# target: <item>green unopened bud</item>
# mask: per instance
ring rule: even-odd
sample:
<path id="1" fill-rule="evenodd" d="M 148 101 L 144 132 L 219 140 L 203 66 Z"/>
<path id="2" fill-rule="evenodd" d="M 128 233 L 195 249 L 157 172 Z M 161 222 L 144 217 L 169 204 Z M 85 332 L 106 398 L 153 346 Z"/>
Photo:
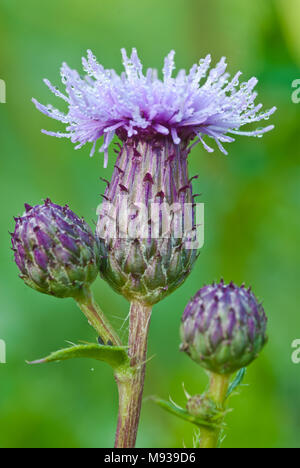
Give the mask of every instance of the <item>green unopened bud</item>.
<path id="1" fill-rule="evenodd" d="M 197 418 L 209 421 L 213 420 L 220 413 L 214 401 L 204 394 L 205 395 L 195 395 L 189 398 L 187 403 L 186 408 L 189 413 Z"/>

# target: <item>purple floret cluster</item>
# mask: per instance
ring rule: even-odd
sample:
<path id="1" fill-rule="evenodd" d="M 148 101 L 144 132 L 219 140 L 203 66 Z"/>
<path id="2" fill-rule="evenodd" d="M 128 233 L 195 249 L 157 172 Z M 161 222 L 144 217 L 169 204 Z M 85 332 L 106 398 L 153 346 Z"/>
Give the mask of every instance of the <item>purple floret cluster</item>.
<path id="1" fill-rule="evenodd" d="M 43 130 L 44 133 L 61 138 L 68 138 L 80 148 L 87 143 L 92 143 L 91 157 L 95 152 L 98 141 L 103 136 L 99 151 L 104 153 L 104 166 L 108 161 L 108 149 L 115 135 L 125 141 L 129 138 L 146 139 L 155 135 L 169 136 L 175 145 L 195 140 L 194 144 L 201 142 L 206 150 L 210 152 L 215 150 L 203 139 L 207 137 L 215 141 L 221 152 L 228 154 L 222 143 L 234 142 L 233 135 L 260 136 L 273 129 L 272 125 L 263 127 L 250 131 L 241 130 L 245 125 L 267 120 L 276 111 L 275 107 L 267 111 L 262 111 L 262 104 L 255 104 L 257 94 L 254 90 L 258 80 L 253 77 L 248 81 L 240 82 L 241 71 L 231 79 L 227 69 L 226 59 L 223 57 L 215 67 L 211 68 L 211 55 L 207 56 L 192 67 L 188 73 L 182 69 L 173 77 L 175 52 L 171 51 L 165 59 L 162 80 L 155 69 L 149 69 L 143 72 L 143 67 L 135 48 L 129 58 L 123 48 L 122 53 L 125 70 L 120 76 L 113 70 L 108 70 L 98 63 L 91 51 L 87 52 L 87 58 L 82 59 L 83 67 L 86 75 L 82 77 L 77 71 L 70 68 L 64 63 L 61 69 L 62 82 L 66 88 L 64 94 L 47 80 L 44 81 L 53 93 L 64 100 L 69 108 L 66 114 L 48 105 L 42 105 L 35 98 L 33 101 L 38 109 L 48 116 L 66 124 L 66 132 L 55 132 Z"/>

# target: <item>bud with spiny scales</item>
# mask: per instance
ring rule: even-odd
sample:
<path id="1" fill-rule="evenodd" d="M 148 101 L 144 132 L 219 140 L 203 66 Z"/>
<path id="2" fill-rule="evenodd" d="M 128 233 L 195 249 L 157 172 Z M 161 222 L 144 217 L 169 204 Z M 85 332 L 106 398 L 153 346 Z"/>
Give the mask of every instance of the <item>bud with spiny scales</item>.
<path id="1" fill-rule="evenodd" d="M 99 271 L 99 246 L 89 227 L 84 220 L 73 213 L 68 206 L 62 207 L 52 203 L 48 198 L 44 204 L 33 207 L 25 205 L 26 211 L 23 216 L 15 219 L 16 223 L 15 230 L 12 236 L 12 244 L 16 263 L 20 271 L 20 276 L 27 285 L 40 292 L 58 297 L 76 297 L 84 287 L 88 287 L 96 278 Z"/>
<path id="2" fill-rule="evenodd" d="M 131 301 L 135 300 L 148 305 L 153 305 L 171 293 L 184 282 L 191 271 L 197 257 L 196 227 L 194 198 L 192 192 L 192 184 L 188 174 L 186 143 L 177 146 L 167 137 L 152 137 L 133 138 L 126 141 L 119 152 L 111 183 L 107 186 L 104 196 L 105 200 L 101 207 L 97 228 L 97 235 L 100 240 L 102 258 L 101 267 L 101 275 L 114 289 Z"/>
<path id="3" fill-rule="evenodd" d="M 244 286 L 238 287 L 232 283 L 226 286 L 223 281 L 219 284 L 215 284 L 203 287 L 188 304 L 183 315 L 181 329 L 182 349 L 195 361 L 208 370 L 218 374 L 230 374 L 248 365 L 257 357 L 267 340 L 266 333 L 267 319 L 263 308 L 249 287 L 248 291 Z"/>

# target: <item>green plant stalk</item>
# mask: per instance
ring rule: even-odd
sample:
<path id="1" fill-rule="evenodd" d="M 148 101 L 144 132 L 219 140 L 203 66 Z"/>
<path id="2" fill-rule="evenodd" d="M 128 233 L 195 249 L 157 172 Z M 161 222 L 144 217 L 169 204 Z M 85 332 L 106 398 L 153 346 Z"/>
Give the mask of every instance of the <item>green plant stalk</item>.
<path id="1" fill-rule="evenodd" d="M 95 329 L 99 336 L 105 344 L 110 344 L 118 346 L 122 345 L 122 342 L 104 314 L 97 303 L 95 301 L 92 293 L 89 288 L 83 288 L 80 294 L 79 294 L 74 298 L 79 307 L 82 311 L 88 320 L 91 326 Z"/>
<path id="2" fill-rule="evenodd" d="M 147 346 L 149 326 L 151 317 L 152 307 L 141 304 L 137 302 L 132 302 L 130 309 L 130 321 L 128 347 L 128 352 L 130 359 L 130 371 L 116 373 L 116 380 L 118 385 L 119 395 L 119 408 L 118 423 L 115 441 L 115 448 L 134 448 L 135 446 L 140 416 L 145 375 L 147 352 Z"/>
<path id="3" fill-rule="evenodd" d="M 213 400 L 221 411 L 225 411 L 225 404 L 226 396 L 228 391 L 231 375 L 223 375 L 212 373 L 210 373 L 210 381 L 209 390 L 207 396 Z M 218 446 L 221 433 L 221 429 L 215 428 L 216 429 L 204 428 L 202 426 L 200 437 L 200 448 L 217 448 Z"/>

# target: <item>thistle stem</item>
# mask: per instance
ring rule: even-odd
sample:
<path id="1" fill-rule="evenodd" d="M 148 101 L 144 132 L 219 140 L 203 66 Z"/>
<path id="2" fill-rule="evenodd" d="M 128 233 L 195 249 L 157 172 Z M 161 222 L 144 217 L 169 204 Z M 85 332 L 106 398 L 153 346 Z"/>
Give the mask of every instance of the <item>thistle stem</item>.
<path id="1" fill-rule="evenodd" d="M 121 341 L 117 334 L 102 311 L 99 306 L 94 299 L 93 294 L 89 288 L 83 288 L 80 294 L 76 296 L 75 300 L 79 307 L 85 315 L 89 322 L 91 326 L 95 329 L 102 341 L 106 344 L 110 344 L 118 346 L 122 345 Z"/>
<path id="2" fill-rule="evenodd" d="M 128 352 L 130 359 L 131 373 L 124 374 L 116 374 L 116 380 L 118 385 L 119 395 L 119 412 L 115 443 L 115 448 L 134 448 L 135 446 L 140 416 L 144 383 L 146 363 L 148 334 L 152 308 L 141 304 L 137 302 L 132 302 L 130 309 L 130 322 L 128 347 Z"/>
<path id="3" fill-rule="evenodd" d="M 225 407 L 225 402 L 228 389 L 230 381 L 231 375 L 221 375 L 213 373 L 210 373 L 210 383 L 209 390 L 207 396 L 215 402 L 218 407 L 220 411 L 224 411 Z M 212 429 L 202 428 L 201 433 L 200 448 L 217 448 L 218 446 L 221 433 L 221 429 Z"/>

